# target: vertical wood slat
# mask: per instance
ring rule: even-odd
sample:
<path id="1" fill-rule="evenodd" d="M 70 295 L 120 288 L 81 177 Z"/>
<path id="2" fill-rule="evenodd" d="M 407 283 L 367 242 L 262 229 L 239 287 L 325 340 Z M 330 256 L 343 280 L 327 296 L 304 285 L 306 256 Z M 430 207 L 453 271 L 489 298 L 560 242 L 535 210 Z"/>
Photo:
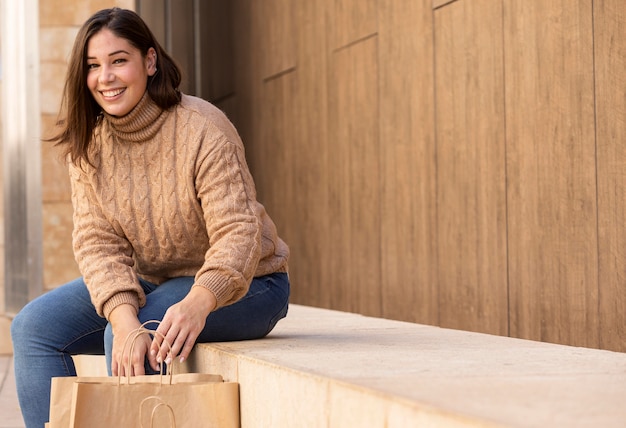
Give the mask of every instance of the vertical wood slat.
<path id="1" fill-rule="evenodd" d="M 166 33 L 167 37 L 167 48 L 177 62 L 182 71 L 181 91 L 190 94 L 195 94 L 195 66 L 194 47 L 195 43 L 193 31 L 170 31 Z M 188 27 L 193 28 L 193 15 L 194 13 L 193 0 L 177 0 L 167 11 L 166 18 L 170 20 L 170 28 L 184 28 Z"/>
<path id="2" fill-rule="evenodd" d="M 450 3 L 457 1 L 458 0 L 432 0 L 432 7 L 433 9 L 437 9 L 447 5 Z"/>
<path id="3" fill-rule="evenodd" d="M 504 97 L 504 79 L 502 55 L 502 2 L 490 0 L 457 1 L 435 12 L 435 85 L 437 144 L 437 164 L 438 270 L 440 326 L 503 335 L 508 335 L 506 224 Z"/>
<path id="4" fill-rule="evenodd" d="M 626 76 L 626 10 L 623 0 L 594 1 L 594 35 L 595 45 L 597 149 L 598 164 L 599 262 L 600 271 L 599 280 L 600 306 L 600 348 L 626 352 L 626 257 L 626 144 Z"/>
<path id="5" fill-rule="evenodd" d="M 328 0 L 331 5 L 331 10 L 329 26 L 331 35 L 330 43 L 331 43 L 330 51 L 339 49 L 364 38 L 372 35 L 377 32 L 377 5 L 379 2 L 375 0 Z"/>
<path id="6" fill-rule="evenodd" d="M 506 93 L 506 117 L 510 301 L 511 336 L 590 347 L 598 347 L 598 273 L 593 88 L 593 74 L 591 0 L 562 0 L 549 2 L 521 0 L 504 1 Z"/>
<path id="7" fill-rule="evenodd" d="M 254 28 L 260 30 L 254 32 L 256 38 L 255 42 L 256 52 L 258 56 L 259 72 L 262 78 L 266 79 L 295 67 L 295 54 L 293 16 L 292 10 L 294 2 L 290 0 L 265 0 L 261 2 L 255 1 L 251 3 Z"/>
<path id="8" fill-rule="evenodd" d="M 382 309 L 383 317 L 430 324 L 438 324 L 436 274 L 436 233 L 435 162 L 433 99 L 433 50 L 432 14 L 428 2 L 409 0 L 379 2 L 379 26 L 378 30 L 379 50 L 379 69 L 381 165 L 381 241 Z"/>
<path id="9" fill-rule="evenodd" d="M 282 104 L 286 90 L 293 91 L 293 112 L 281 105 L 274 114 L 293 121 L 294 148 L 289 155 L 294 165 L 289 178 L 295 187 L 290 201 L 301 210 L 282 234 L 293 234 L 293 224 L 300 228 L 294 241 L 291 269 L 295 299 L 300 303 L 372 313 L 378 309 L 356 299 L 360 290 L 372 283 L 359 284 L 354 275 L 362 266 L 353 264 L 355 244 L 363 245 L 351 220 L 361 199 L 344 186 L 357 174 L 346 171 L 354 149 L 335 138 L 345 134 L 367 95 L 357 95 L 356 85 L 379 93 L 380 177 L 379 201 L 366 207 L 380 210 L 381 250 L 378 263 L 383 291 L 371 288 L 383 298 L 382 316 L 394 317 L 394 304 L 405 319 L 426 322 L 433 317 L 409 318 L 430 304 L 422 301 L 436 295 L 437 277 L 416 265 L 436 246 L 436 229 L 419 236 L 415 228 L 428 232 L 428 218 L 436 210 L 427 197 L 433 194 L 434 169 L 430 169 L 428 110 L 428 67 L 432 68 L 432 53 L 426 53 L 428 19 L 422 14 L 433 2 L 377 2 L 376 19 L 354 20 L 355 12 L 342 5 L 360 8 L 361 4 L 329 0 L 294 6 L 294 41 L 297 69 L 288 81 L 272 82 L 271 88 L 255 87 L 260 75 L 258 42 L 250 14 L 234 12 L 238 37 L 247 39 L 244 51 L 238 41 L 236 75 L 247 77 L 236 81 L 236 109 L 247 119 L 240 128 L 253 152 L 261 155 L 269 141 L 260 142 L 258 135 L 268 124 L 259 124 L 258 111 L 267 107 L 267 95 Z M 602 314 L 598 315 L 595 197 L 593 145 L 593 84 L 590 39 L 591 1 L 505 1 L 504 5 L 507 166 L 509 215 L 511 332 L 514 336 L 586 346 L 620 347 L 623 342 L 615 332 L 624 321 L 617 308 L 623 305 L 621 248 L 620 149 L 616 145 L 623 132 L 623 95 L 619 93 L 623 55 L 619 41 L 623 36 L 623 7 L 617 0 L 596 3 L 598 126 L 598 155 L 601 305 Z M 366 74 L 378 69 L 379 79 L 356 84 L 346 76 L 358 67 Z M 367 61 L 362 44 L 379 43 L 377 60 Z M 435 11 L 439 13 L 470 1 L 456 0 Z M 260 180 L 264 180 L 263 165 L 251 156 Z M 276 183 L 270 180 L 258 186 L 265 195 Z M 492 23 L 491 4 L 480 3 L 481 8 Z M 493 174 L 481 165 L 474 177 Z M 237 0 L 242 9 L 252 8 L 250 0 Z M 359 13 L 373 16 L 368 2 Z M 599 316 L 603 331 L 598 339 L 597 325 Z M 358 134 L 350 134 L 349 142 L 358 140 Z M 465 260 L 462 269 L 474 269 Z M 418 93 L 419 102 L 408 94 Z M 413 266 L 401 257 L 416 261 Z M 369 254 L 361 260 L 375 260 Z M 495 127 L 503 125 L 493 118 Z"/>
<path id="10" fill-rule="evenodd" d="M 234 63 L 233 52 L 234 48 L 233 9 L 233 3 L 219 0 L 203 0 L 198 2 L 199 10 L 199 16 L 195 22 L 199 22 L 197 29 L 199 33 L 199 45 L 196 49 L 196 58 L 199 74 L 196 80 L 196 88 L 200 89 L 199 95 L 211 101 L 220 100 L 233 95 L 235 90 L 234 73 Z"/>
<path id="11" fill-rule="evenodd" d="M 259 110 L 259 117 L 260 123 L 273 125 L 260 127 L 259 145 L 262 149 L 256 151 L 256 155 L 261 157 L 262 165 L 258 175 L 263 185 L 263 201 L 269 214 L 281 232 L 281 237 L 289 243 L 296 239 L 300 230 L 298 223 L 291 220 L 298 217 L 300 209 L 292 203 L 293 199 L 295 182 L 293 178 L 295 174 L 293 161 L 295 148 L 293 144 L 295 124 L 292 115 L 294 108 L 295 101 L 293 97 L 295 81 L 294 73 L 288 73 L 264 83 L 260 86 L 260 103 L 266 107 Z"/>
<path id="12" fill-rule="evenodd" d="M 297 233 L 287 238 L 291 250 L 290 275 L 294 285 L 292 289 L 292 301 L 329 308 L 333 306 L 335 275 L 328 267 L 334 249 L 330 246 L 329 223 L 335 220 L 329 217 L 329 187 L 328 160 L 334 145 L 328 138 L 328 77 L 327 30 L 326 19 L 328 6 L 326 1 L 300 2 L 294 13 L 294 44 L 298 47 L 296 54 L 295 88 L 293 93 L 294 107 L 289 118 L 293 123 L 294 133 L 292 159 L 294 175 L 290 179 L 296 188 L 290 200 L 284 201 L 298 211 L 289 221 L 297 226 Z"/>
<path id="13" fill-rule="evenodd" d="M 332 143 L 329 155 L 329 168 L 330 200 L 329 215 L 332 220 L 329 225 L 330 230 L 328 250 L 331 254 L 331 270 L 336 277 L 333 287 L 336 303 L 341 309 L 376 316 L 380 315 L 381 286 L 380 267 L 380 212 L 378 119 L 377 62 L 377 39 L 371 38 L 332 54 L 330 61 L 329 92 L 329 139 Z"/>
<path id="14" fill-rule="evenodd" d="M 160 44 L 167 50 L 166 36 L 165 0 L 137 0 L 137 5 L 136 10 L 149 27 Z"/>
<path id="15" fill-rule="evenodd" d="M 253 154 L 254 144 L 254 116 L 255 106 L 253 86 L 256 77 L 255 73 L 258 68 L 253 54 L 254 48 L 253 42 L 254 38 L 252 23 L 250 0 L 232 0 L 233 32 L 233 60 L 234 72 L 233 79 L 235 91 L 230 104 L 227 114 L 236 126 L 246 148 L 247 158 L 255 181 L 260 180 L 257 171 L 257 163 Z M 260 184 L 256 182 L 257 190 L 261 190 Z"/>

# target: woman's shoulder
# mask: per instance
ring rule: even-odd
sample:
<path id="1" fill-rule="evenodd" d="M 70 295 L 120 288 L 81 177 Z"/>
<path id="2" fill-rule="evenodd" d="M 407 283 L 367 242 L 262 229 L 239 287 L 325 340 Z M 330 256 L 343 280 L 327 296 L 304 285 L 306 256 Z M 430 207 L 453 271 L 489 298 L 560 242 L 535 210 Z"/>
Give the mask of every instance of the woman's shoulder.
<path id="1" fill-rule="evenodd" d="M 182 94 L 181 102 L 179 104 L 179 108 L 185 111 L 189 114 L 197 114 L 205 118 L 226 117 L 225 113 L 209 101 L 192 95 Z"/>
<path id="2" fill-rule="evenodd" d="M 183 94 L 180 102 L 178 105 L 178 116 L 184 115 L 188 121 L 198 124 L 202 124 L 207 130 L 224 134 L 229 141 L 234 142 L 239 141 L 239 136 L 234 126 L 225 113 L 218 107 L 206 100 L 192 95 Z"/>

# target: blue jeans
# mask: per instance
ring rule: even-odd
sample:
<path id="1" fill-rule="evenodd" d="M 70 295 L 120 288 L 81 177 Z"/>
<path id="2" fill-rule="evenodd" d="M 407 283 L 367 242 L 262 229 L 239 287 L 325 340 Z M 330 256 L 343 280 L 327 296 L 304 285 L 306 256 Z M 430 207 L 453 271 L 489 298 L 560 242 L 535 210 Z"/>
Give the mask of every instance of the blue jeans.
<path id="1" fill-rule="evenodd" d="M 109 374 L 111 370 L 112 331 L 106 320 L 97 315 L 83 280 L 80 278 L 50 291 L 27 304 L 12 321 L 11 328 L 14 352 L 14 365 L 18 397 L 25 423 L 27 428 L 42 428 L 49 417 L 50 387 L 52 377 L 75 376 L 76 372 L 71 355 L 82 354 L 101 355 L 105 353 Z M 268 334 L 280 319 L 286 317 L 290 290 L 289 279 L 287 273 L 276 273 L 254 279 L 246 296 L 235 303 L 212 312 L 208 317 L 204 329 L 197 339 L 197 343 L 258 339 Z M 147 297 L 146 305 L 140 309 L 138 317 L 142 323 L 149 320 L 161 320 L 168 308 L 185 297 L 194 283 L 194 277 L 182 277 L 169 280 L 158 286 L 145 281 L 140 281 Z"/>

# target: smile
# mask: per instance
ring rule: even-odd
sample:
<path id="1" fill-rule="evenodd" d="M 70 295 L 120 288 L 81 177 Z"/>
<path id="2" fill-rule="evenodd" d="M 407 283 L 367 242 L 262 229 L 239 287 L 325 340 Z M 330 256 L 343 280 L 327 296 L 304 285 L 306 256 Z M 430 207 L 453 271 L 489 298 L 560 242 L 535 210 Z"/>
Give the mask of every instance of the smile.
<path id="1" fill-rule="evenodd" d="M 122 88 L 123 89 L 118 89 L 105 91 L 101 91 L 101 94 L 106 98 L 112 98 L 124 92 L 126 90 Z"/>

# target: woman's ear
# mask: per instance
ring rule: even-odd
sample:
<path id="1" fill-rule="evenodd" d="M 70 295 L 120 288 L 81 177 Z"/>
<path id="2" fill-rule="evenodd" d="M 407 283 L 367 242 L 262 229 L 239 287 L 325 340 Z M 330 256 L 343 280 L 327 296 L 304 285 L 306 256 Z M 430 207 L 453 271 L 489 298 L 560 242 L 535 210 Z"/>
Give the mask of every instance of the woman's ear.
<path id="1" fill-rule="evenodd" d="M 150 48 L 148 51 L 146 58 L 147 60 L 147 66 L 148 74 L 149 76 L 153 76 L 157 71 L 157 56 L 156 51 L 154 48 Z"/>

